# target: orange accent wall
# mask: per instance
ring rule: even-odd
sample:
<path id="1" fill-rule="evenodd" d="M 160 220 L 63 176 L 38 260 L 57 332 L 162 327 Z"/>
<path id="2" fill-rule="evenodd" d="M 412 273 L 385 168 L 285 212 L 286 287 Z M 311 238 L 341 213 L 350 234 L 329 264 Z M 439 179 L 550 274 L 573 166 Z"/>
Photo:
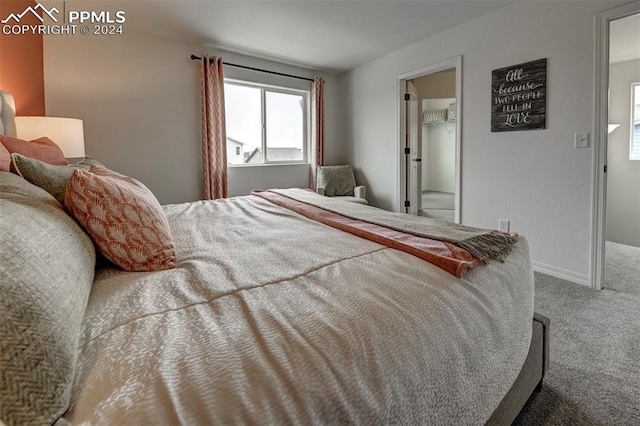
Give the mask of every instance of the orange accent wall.
<path id="1" fill-rule="evenodd" d="M 37 116 L 45 115 L 44 73 L 43 62 L 43 40 L 42 35 L 32 34 L 6 35 L 3 30 L 0 34 L 0 89 L 11 93 L 14 97 L 16 105 L 16 114 L 20 116 L 32 115 Z M 36 2 L 28 0 L 0 0 L 0 19 L 4 19 L 11 13 L 21 13 L 29 6 L 35 7 Z M 20 24 L 38 25 L 40 23 L 35 16 L 28 14 L 21 19 Z M 1 28 L 6 24 L 0 24 Z"/>

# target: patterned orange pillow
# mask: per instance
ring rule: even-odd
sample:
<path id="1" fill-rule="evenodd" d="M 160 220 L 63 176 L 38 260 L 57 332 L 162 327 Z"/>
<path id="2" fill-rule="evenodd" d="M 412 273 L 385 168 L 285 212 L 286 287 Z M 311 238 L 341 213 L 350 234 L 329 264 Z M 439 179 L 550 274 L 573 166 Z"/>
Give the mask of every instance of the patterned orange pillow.
<path id="1" fill-rule="evenodd" d="M 174 268 L 176 256 L 168 222 L 160 205 L 153 193 L 140 182 L 100 166 L 93 165 L 89 172 L 81 170 L 74 171 L 67 185 L 64 202 L 64 206 L 86 231 L 102 254 L 112 262 L 126 271 L 156 271 Z"/>
<path id="2" fill-rule="evenodd" d="M 0 135 L 0 142 L 6 149 L 10 153 L 17 153 L 30 158 L 34 158 L 46 163 L 54 165 L 66 165 L 68 164 L 60 148 L 52 141 L 46 137 L 42 137 L 38 139 L 30 141 L 23 140 L 3 135 Z M 10 165 L 10 172 L 17 173 L 12 163 Z"/>

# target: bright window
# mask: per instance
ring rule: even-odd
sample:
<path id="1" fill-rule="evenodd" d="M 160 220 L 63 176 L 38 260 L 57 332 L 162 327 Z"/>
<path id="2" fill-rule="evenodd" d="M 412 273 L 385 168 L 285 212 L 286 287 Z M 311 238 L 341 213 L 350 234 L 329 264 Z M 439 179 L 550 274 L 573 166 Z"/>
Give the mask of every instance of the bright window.
<path id="1" fill-rule="evenodd" d="M 240 155 L 228 156 L 228 164 L 259 164 L 302 163 L 307 162 L 309 109 L 308 102 L 309 92 L 292 89 L 262 85 L 232 80 L 225 80 L 225 110 L 228 153 L 230 145 L 236 147 L 236 151 L 241 150 Z"/>
<path id="2" fill-rule="evenodd" d="M 630 160 L 640 160 L 640 83 L 634 83 L 632 87 L 631 126 L 630 149 Z"/>

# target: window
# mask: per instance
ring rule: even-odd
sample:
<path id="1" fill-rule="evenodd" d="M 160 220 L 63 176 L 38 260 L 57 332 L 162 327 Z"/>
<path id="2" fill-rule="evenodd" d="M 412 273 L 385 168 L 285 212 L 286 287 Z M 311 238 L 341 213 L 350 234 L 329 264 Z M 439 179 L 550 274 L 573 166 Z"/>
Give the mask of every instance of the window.
<path id="1" fill-rule="evenodd" d="M 632 91 L 631 122 L 630 151 L 630 160 L 640 160 L 640 83 L 636 83 L 632 85 Z"/>
<path id="2" fill-rule="evenodd" d="M 225 103 L 227 147 L 235 146 L 237 156 L 228 156 L 228 164 L 244 164 L 299 163 L 307 162 L 308 149 L 309 109 L 308 104 L 309 92 L 292 89 L 269 86 L 231 80 L 225 80 Z"/>

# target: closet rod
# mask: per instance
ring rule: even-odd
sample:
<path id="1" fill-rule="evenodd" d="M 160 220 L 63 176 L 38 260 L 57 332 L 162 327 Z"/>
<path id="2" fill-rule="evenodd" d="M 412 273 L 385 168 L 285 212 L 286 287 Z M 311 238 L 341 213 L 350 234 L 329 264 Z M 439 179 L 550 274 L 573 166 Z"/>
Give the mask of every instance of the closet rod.
<path id="1" fill-rule="evenodd" d="M 314 79 L 283 73 L 276 72 L 257 68 L 240 65 L 235 64 L 231 63 L 223 62 L 223 65 L 225 65 L 255 71 L 272 74 L 282 76 L 299 79 L 313 82 Z M 201 60 L 202 58 L 193 54 L 189 57 L 193 60 Z"/>

